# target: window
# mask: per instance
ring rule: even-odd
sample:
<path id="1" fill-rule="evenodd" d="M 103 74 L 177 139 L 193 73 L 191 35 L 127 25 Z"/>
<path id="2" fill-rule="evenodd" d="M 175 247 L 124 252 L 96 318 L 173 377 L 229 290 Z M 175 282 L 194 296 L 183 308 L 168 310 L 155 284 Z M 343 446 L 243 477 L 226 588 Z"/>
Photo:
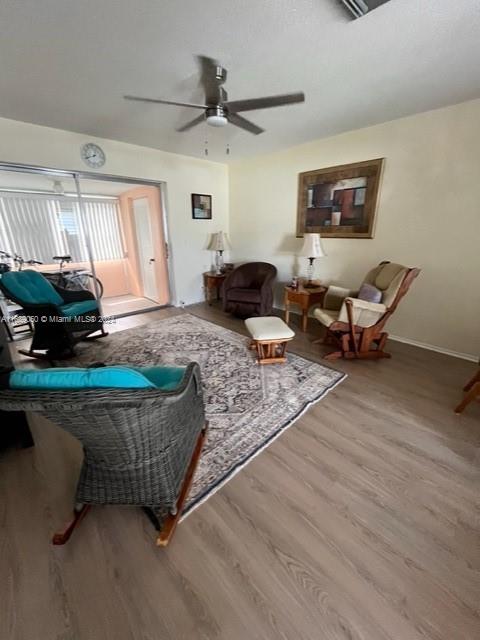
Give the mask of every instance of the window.
<path id="1" fill-rule="evenodd" d="M 71 255 L 74 262 L 84 262 L 89 260 L 86 245 L 87 233 L 90 239 L 93 260 L 98 261 L 124 258 L 124 253 L 120 223 L 118 200 L 90 200 L 84 199 L 84 214 L 81 214 L 79 204 L 75 199 L 60 196 L 56 197 L 38 195 L 0 194 L 0 249 L 10 253 L 18 253 L 26 259 L 35 259 L 51 265 L 53 255 Z"/>

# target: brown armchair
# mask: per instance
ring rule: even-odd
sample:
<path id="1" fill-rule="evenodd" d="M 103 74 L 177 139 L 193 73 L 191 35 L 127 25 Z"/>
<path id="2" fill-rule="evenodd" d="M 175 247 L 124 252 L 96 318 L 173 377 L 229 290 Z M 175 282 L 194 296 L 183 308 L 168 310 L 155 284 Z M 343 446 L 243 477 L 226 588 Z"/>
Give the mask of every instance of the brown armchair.
<path id="1" fill-rule="evenodd" d="M 271 314 L 273 303 L 273 294 L 272 285 L 277 272 L 276 267 L 268 263 L 260 262 L 253 262 L 241 265 L 233 270 L 224 281 L 222 292 L 223 310 L 239 317 L 264 316 Z"/>
<path id="2" fill-rule="evenodd" d="M 339 350 L 326 355 L 325 359 L 348 358 L 363 358 L 374 359 L 391 357 L 384 349 L 389 334 L 383 330 L 386 323 L 397 307 L 401 299 L 407 292 L 413 281 L 421 271 L 417 268 L 410 268 L 397 264 L 384 261 L 368 273 L 363 282 L 362 288 L 369 287 L 378 293 L 378 302 L 368 301 L 358 292 L 334 286 L 330 286 L 325 296 L 323 308 L 314 309 L 314 317 L 327 328 L 324 343 L 338 346 Z"/>

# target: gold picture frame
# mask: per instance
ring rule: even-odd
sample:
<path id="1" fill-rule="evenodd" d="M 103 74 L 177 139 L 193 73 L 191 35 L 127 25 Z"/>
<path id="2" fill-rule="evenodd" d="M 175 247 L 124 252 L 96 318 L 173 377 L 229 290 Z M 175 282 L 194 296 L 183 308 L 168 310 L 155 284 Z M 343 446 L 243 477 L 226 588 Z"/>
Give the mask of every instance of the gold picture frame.
<path id="1" fill-rule="evenodd" d="M 381 158 L 299 173 L 297 221 L 297 237 L 302 237 L 304 233 L 320 233 L 323 237 L 340 238 L 373 238 L 380 186 L 385 158 Z"/>

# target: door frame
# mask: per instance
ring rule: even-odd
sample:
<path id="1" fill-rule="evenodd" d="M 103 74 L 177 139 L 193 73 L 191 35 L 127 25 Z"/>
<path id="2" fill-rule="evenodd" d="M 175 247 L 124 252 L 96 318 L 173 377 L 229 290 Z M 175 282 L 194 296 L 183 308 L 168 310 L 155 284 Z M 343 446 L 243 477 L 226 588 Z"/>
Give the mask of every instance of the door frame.
<path id="1" fill-rule="evenodd" d="M 166 256 L 165 262 L 167 271 L 167 280 L 169 296 L 169 303 L 165 305 L 153 305 L 152 310 L 166 306 L 170 306 L 175 294 L 175 289 L 173 277 L 173 267 L 172 250 L 170 241 L 167 198 L 167 185 L 166 181 L 111 174 L 106 174 L 89 171 L 82 171 L 71 169 L 64 169 L 23 163 L 3 161 L 0 160 L 0 170 L 5 171 L 31 173 L 57 177 L 73 178 L 76 184 L 80 207 L 82 206 L 82 194 L 80 188 L 82 178 L 102 181 L 119 182 L 140 186 L 153 186 L 158 188 L 160 201 Z M 132 315 L 146 311 L 145 310 L 121 314 L 121 316 Z M 89 256 L 93 272 L 95 274 L 94 261 L 91 255 Z M 90 247 L 86 248 L 91 253 Z"/>
<path id="2" fill-rule="evenodd" d="M 152 233 L 154 237 L 153 247 L 155 262 L 155 267 L 154 271 L 157 290 L 157 296 L 163 294 L 166 284 L 168 300 L 167 305 L 171 300 L 171 294 L 170 283 L 168 275 L 169 271 L 168 266 L 168 245 L 165 239 L 165 231 L 163 221 L 161 193 L 150 185 L 137 186 L 121 194 L 119 198 L 122 214 L 128 216 L 128 220 L 124 220 L 123 223 L 128 225 L 134 231 L 134 235 L 132 239 L 135 246 L 135 260 L 137 267 L 137 273 L 142 274 L 142 268 L 140 262 L 140 253 L 138 245 L 138 237 L 136 225 L 134 206 L 134 201 L 140 199 L 147 199 L 149 210 L 149 221 Z M 166 304 L 157 303 L 160 307 Z"/>
<path id="3" fill-rule="evenodd" d="M 153 229 L 150 208 L 150 204 L 148 198 L 130 198 L 131 207 L 132 227 L 134 230 L 134 237 L 136 248 L 136 255 L 137 271 L 141 281 L 143 293 L 143 297 L 152 301 L 159 302 L 161 284 L 159 278 L 156 268 L 157 258 L 155 250 L 155 245 L 156 235 Z M 147 255 L 146 248 L 143 246 L 146 242 L 149 247 L 149 256 Z M 137 203 L 145 202 L 145 208 L 139 205 L 137 208 Z"/>

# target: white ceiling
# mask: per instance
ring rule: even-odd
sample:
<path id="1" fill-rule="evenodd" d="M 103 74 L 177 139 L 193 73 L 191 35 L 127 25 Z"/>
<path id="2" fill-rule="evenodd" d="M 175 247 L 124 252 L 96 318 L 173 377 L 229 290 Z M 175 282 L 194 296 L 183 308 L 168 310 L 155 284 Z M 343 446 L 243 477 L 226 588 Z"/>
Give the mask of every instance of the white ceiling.
<path id="1" fill-rule="evenodd" d="M 480 96 L 480 0 L 392 0 L 358 21 L 351 20 L 337 0 L 44 0 L 0 0 L 0 116 L 202 157 L 206 132 L 209 140 L 209 158 L 226 162 L 225 145 L 231 143 L 231 159 L 276 150 L 321 137 Z M 199 114 L 196 110 L 127 102 L 121 96 L 126 93 L 184 101 L 201 101 L 195 57 L 198 53 L 218 58 L 229 71 L 226 87 L 231 100 L 302 90 L 307 94 L 305 104 L 243 114 L 268 131 L 257 137 L 229 125 L 221 131 L 202 125 L 186 133 L 176 133 L 174 128 Z"/>

